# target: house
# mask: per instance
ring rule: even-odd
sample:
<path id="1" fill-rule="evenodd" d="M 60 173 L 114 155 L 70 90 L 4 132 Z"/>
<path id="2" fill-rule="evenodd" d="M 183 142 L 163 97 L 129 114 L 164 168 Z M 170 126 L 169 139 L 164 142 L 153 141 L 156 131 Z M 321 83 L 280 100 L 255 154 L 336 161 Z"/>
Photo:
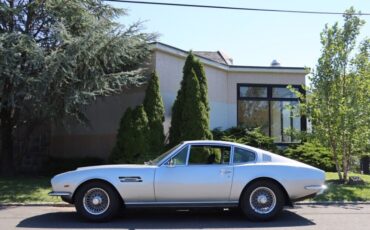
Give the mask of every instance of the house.
<path id="1" fill-rule="evenodd" d="M 210 129 L 219 128 L 224 129 L 238 125 L 259 126 L 267 134 L 274 137 L 277 143 L 284 144 L 293 142 L 292 138 L 284 134 L 284 129 L 291 128 L 303 130 L 307 127 L 305 118 L 291 116 L 292 111 L 288 109 L 286 105 L 295 105 L 299 99 L 285 86 L 290 85 L 302 91 L 300 86 L 305 84 L 306 70 L 301 67 L 282 67 L 276 60 L 269 66 L 247 66 L 233 65 L 233 60 L 221 51 L 216 52 L 194 51 L 195 56 L 203 63 L 208 81 L 208 88 L 210 107 Z M 142 102 L 145 94 L 145 87 L 124 90 L 121 95 L 98 99 L 95 103 L 86 108 L 87 115 L 90 120 L 90 125 L 86 127 L 79 125 L 72 125 L 68 128 L 54 127 L 51 132 L 51 154 L 60 157 L 81 157 L 86 156 L 107 158 L 114 144 L 120 119 L 127 107 L 134 107 Z M 165 107 L 165 131 L 168 132 L 171 118 L 171 108 L 176 97 L 182 77 L 182 69 L 189 52 L 158 42 L 153 44 L 154 48 L 151 67 L 157 71 L 160 81 L 160 88 Z"/>

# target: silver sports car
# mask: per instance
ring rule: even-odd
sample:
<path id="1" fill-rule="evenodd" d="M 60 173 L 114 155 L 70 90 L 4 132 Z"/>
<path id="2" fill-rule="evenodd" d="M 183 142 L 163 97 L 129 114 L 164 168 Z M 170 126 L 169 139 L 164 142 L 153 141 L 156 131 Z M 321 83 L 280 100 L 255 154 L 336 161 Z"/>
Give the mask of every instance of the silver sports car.
<path id="1" fill-rule="evenodd" d="M 325 172 L 319 169 L 257 148 L 235 143 L 219 141 L 186 141 L 176 146 L 157 158 L 142 165 L 110 165 L 86 167 L 60 174 L 52 178 L 51 182 L 53 191 L 48 195 L 59 196 L 65 201 L 74 204 L 78 213 L 89 220 L 98 221 L 105 221 L 115 216 L 122 208 L 139 207 L 217 207 L 225 208 L 232 207 L 239 207 L 248 218 L 254 220 L 268 220 L 279 214 L 285 205 L 289 205 L 293 202 L 314 196 L 324 190 Z"/>

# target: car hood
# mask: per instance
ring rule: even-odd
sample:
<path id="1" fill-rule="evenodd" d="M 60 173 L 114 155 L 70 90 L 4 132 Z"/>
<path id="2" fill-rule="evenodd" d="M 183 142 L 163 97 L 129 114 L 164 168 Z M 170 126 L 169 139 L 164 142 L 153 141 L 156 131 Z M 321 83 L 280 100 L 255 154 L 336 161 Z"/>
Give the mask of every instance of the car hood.
<path id="1" fill-rule="evenodd" d="M 157 166 L 150 165 L 128 164 L 116 164 L 114 165 L 104 165 L 94 166 L 80 167 L 76 169 L 77 171 L 92 170 L 97 169 L 101 170 L 108 169 L 133 169 L 148 168 L 152 168 Z"/>

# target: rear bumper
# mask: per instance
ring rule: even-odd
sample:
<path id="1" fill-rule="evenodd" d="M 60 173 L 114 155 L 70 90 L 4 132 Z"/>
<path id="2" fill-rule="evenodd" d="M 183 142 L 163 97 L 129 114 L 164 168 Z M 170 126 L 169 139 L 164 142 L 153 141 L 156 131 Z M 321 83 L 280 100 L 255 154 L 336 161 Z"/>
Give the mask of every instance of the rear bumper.
<path id="1" fill-rule="evenodd" d="M 307 190 L 316 191 L 316 194 L 319 195 L 323 193 L 327 188 L 327 186 L 325 185 L 308 185 L 310 186 L 305 186 L 306 191 Z"/>
<path id="2" fill-rule="evenodd" d="M 314 198 L 317 194 L 318 193 L 313 193 L 311 194 L 310 194 L 306 196 L 301 197 L 294 199 L 289 200 L 292 202 L 292 203 L 301 201 L 307 199 Z"/>

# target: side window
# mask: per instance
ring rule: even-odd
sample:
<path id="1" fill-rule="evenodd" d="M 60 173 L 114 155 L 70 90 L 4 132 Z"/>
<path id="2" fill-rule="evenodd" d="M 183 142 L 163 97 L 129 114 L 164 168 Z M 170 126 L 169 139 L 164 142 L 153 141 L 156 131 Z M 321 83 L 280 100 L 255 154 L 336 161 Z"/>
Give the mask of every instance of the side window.
<path id="1" fill-rule="evenodd" d="M 235 147 L 234 150 L 234 156 L 233 163 L 237 163 L 235 164 L 241 163 L 245 163 L 255 161 L 256 157 L 254 152 L 247 150 Z"/>
<path id="2" fill-rule="evenodd" d="M 194 145 L 190 147 L 189 165 L 210 164 L 229 164 L 230 156 L 230 147 L 226 146 L 220 146 L 214 145 L 216 146 L 208 145 Z"/>
<path id="3" fill-rule="evenodd" d="M 174 156 L 171 160 L 172 160 L 172 164 L 175 165 L 185 165 L 186 163 L 188 148 L 189 147 L 186 147 L 184 148 Z"/>

